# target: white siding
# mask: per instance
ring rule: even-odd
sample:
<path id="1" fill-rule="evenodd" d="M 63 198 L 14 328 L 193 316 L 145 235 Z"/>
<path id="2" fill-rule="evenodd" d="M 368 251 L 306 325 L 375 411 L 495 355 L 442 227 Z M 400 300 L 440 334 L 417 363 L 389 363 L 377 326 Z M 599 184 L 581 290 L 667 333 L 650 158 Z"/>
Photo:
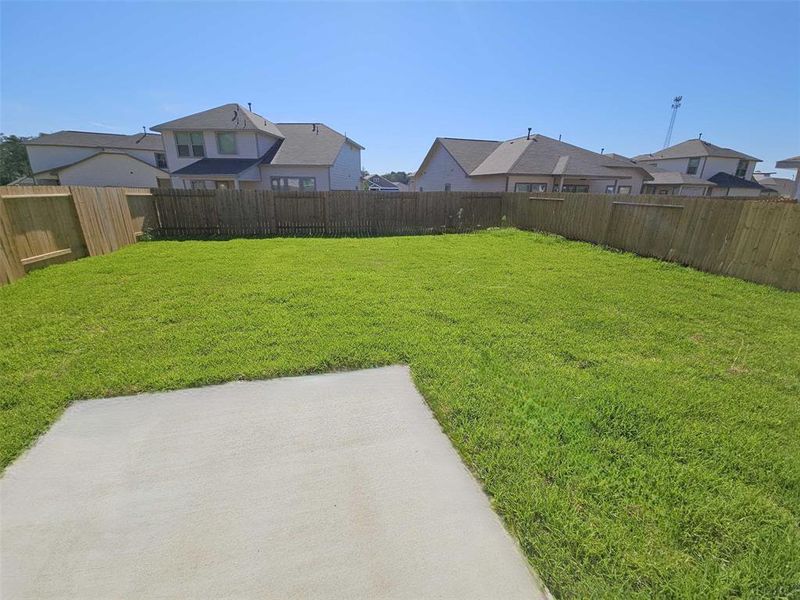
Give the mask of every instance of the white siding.
<path id="1" fill-rule="evenodd" d="M 693 176 L 703 179 L 707 179 L 720 172 L 735 175 L 739 160 L 738 158 L 704 157 L 700 157 L 700 163 L 697 172 Z M 649 160 L 640 161 L 644 165 L 653 165 L 671 172 L 687 173 L 688 168 L 689 158 Z M 746 174 L 744 178 L 751 180 L 756 166 L 756 161 L 749 161 Z"/>
<path id="2" fill-rule="evenodd" d="M 506 176 L 469 177 L 442 145 L 437 143 L 433 154 L 424 171 L 418 170 L 415 175 L 415 191 L 444 191 L 446 183 L 450 183 L 452 191 L 505 191 L 506 183 Z"/>
<path id="3" fill-rule="evenodd" d="M 256 158 L 263 155 L 277 139 L 264 133 L 252 131 L 234 131 L 236 138 L 236 154 L 218 154 L 215 130 L 205 130 L 204 135 L 205 157 L 212 158 Z M 169 130 L 162 133 L 169 170 L 176 171 L 201 159 L 196 157 L 179 157 L 177 153 L 177 147 L 175 139 L 175 131 Z"/>
<path id="4" fill-rule="evenodd" d="M 60 171 L 59 178 L 62 185 L 108 186 L 131 187 L 157 187 L 157 177 L 168 178 L 167 174 L 156 168 L 123 154 L 101 154 L 88 160 L 64 169 Z"/>
<path id="5" fill-rule="evenodd" d="M 26 147 L 32 171 L 36 173 L 76 162 L 82 159 L 97 153 L 99 149 L 93 148 L 59 146 L 40 146 L 30 145 Z"/>
<path id="6" fill-rule="evenodd" d="M 335 190 L 356 190 L 360 188 L 361 164 L 360 149 L 354 146 L 349 143 L 345 142 L 342 147 L 334 163 L 330 169 L 330 189 Z"/>

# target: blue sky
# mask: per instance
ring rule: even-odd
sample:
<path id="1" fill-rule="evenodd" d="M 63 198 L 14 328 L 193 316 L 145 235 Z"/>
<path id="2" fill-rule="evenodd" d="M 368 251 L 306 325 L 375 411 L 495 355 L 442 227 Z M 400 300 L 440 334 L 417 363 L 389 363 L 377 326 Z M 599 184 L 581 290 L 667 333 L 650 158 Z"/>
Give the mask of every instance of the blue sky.
<path id="1" fill-rule="evenodd" d="M 131 133 L 173 118 L 229 102 L 252 103 L 255 111 L 274 121 L 321 121 L 365 145 L 362 165 L 372 172 L 416 169 L 436 136 L 505 139 L 526 134 L 526 128 L 591 149 L 631 155 L 660 149 L 668 126 L 671 97 L 684 95 L 672 142 L 698 136 L 763 158 L 760 169 L 773 171 L 776 160 L 800 153 L 800 3 L 655 2 L 511 3 L 442 2 L 438 3 L 234 3 L 144 2 L 140 3 L 1 2 L 0 130 L 21 135 L 69 129 Z"/>

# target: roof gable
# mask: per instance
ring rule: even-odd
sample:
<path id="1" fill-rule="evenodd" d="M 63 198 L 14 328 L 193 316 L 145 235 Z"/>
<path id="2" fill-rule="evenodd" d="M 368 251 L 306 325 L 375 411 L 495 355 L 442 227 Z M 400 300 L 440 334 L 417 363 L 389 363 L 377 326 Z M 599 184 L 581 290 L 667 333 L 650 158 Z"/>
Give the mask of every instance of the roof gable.
<path id="1" fill-rule="evenodd" d="M 342 147 L 347 142 L 360 149 L 360 146 L 342 134 L 323 124 L 317 123 L 280 123 L 278 126 L 283 134 L 283 140 L 270 160 L 264 160 L 263 163 L 278 165 L 307 165 L 330 166 L 335 162 Z"/>
<path id="2" fill-rule="evenodd" d="M 659 151 L 653 153 L 640 155 L 633 158 L 636 162 L 650 160 L 687 158 L 705 156 L 712 157 L 745 159 L 760 162 L 762 160 L 729 148 L 720 147 L 700 139 L 691 139 L 674 145 Z"/>
<path id="3" fill-rule="evenodd" d="M 277 137 L 283 137 L 281 130 L 273 123 L 261 116 L 246 109 L 237 103 L 231 103 L 196 113 L 151 127 L 152 131 L 175 130 L 240 130 L 261 131 Z"/>

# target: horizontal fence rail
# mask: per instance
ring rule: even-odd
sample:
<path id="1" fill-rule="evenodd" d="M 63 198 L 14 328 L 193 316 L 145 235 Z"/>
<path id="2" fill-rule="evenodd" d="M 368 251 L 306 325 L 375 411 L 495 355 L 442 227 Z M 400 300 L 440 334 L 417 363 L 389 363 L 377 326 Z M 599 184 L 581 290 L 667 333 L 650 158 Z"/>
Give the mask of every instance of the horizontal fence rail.
<path id="1" fill-rule="evenodd" d="M 416 193 L 334 192 L 304 192 L 290 193 L 255 190 L 183 190 L 31 186 L 0 188 L 0 285 L 18 279 L 31 269 L 69 260 L 111 252 L 144 237 L 170 239 L 213 239 L 243 237 L 308 236 L 349 237 L 459 233 L 504 226 L 554 233 L 570 239 L 586 241 L 786 289 L 800 291 L 800 204 L 755 199 L 655 196 L 626 196 L 552 193 L 547 194 L 434 192 Z"/>

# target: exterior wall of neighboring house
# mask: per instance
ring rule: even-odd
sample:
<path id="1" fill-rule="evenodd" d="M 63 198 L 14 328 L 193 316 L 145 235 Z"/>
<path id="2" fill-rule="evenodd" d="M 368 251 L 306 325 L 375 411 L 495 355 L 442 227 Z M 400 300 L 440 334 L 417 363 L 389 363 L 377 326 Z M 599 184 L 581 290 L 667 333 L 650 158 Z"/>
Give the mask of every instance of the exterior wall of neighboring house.
<path id="1" fill-rule="evenodd" d="M 712 188 L 711 196 L 716 197 L 756 197 L 760 196 L 760 192 L 758 189 L 744 188 L 730 188 L 718 186 L 719 187 Z"/>
<path id="2" fill-rule="evenodd" d="M 505 191 L 506 179 L 505 175 L 495 176 L 469 177 L 451 155 L 441 144 L 437 144 L 436 148 L 424 171 L 417 171 L 414 180 L 416 191 L 445 191 L 445 184 L 449 183 L 452 191 Z"/>
<path id="3" fill-rule="evenodd" d="M 707 156 L 702 156 L 700 160 L 697 172 L 691 175 L 703 179 L 707 179 L 720 172 L 736 175 L 739 159 L 735 158 L 726 158 Z M 639 161 L 642 165 L 655 166 L 668 171 L 674 172 L 687 173 L 689 162 L 689 157 L 684 158 L 643 160 Z M 744 179 L 751 180 L 757 163 L 754 161 L 748 161 L 747 170 Z"/>
<path id="4" fill-rule="evenodd" d="M 260 167 L 261 175 L 261 180 L 258 185 L 258 189 L 271 189 L 271 177 L 315 177 L 316 191 L 328 191 L 331 189 L 329 175 L 331 170 L 326 166 L 298 166 L 276 165 L 263 165 Z"/>
<path id="5" fill-rule="evenodd" d="M 157 187 L 159 178 L 168 178 L 167 173 L 124 154 L 101 154 L 61 170 L 59 174 L 60 185 L 110 186 L 129 187 Z"/>
<path id="6" fill-rule="evenodd" d="M 330 168 L 330 190 L 358 190 L 360 187 L 361 175 L 361 160 L 360 149 L 345 141 L 334 163 Z"/>
<path id="7" fill-rule="evenodd" d="M 98 149 L 81 147 L 63 146 L 26 145 L 26 149 L 28 154 L 30 165 L 33 173 L 37 173 L 55 168 L 63 165 L 70 164 L 97 153 Z"/>
<path id="8" fill-rule="evenodd" d="M 90 147 L 66 146 L 28 145 L 26 148 L 33 173 L 37 173 L 73 163 L 100 152 L 102 148 Z M 151 150 L 125 149 L 115 149 L 115 151 L 124 152 L 154 166 L 156 165 L 155 151 Z"/>
<path id="9" fill-rule="evenodd" d="M 701 159 L 700 168 L 696 176 L 705 179 L 707 179 L 720 172 L 724 172 L 735 176 L 739 159 L 731 158 L 707 157 L 705 160 Z M 744 179 L 751 180 L 755 169 L 756 161 L 749 161 Z"/>
<path id="10" fill-rule="evenodd" d="M 668 184 L 652 185 L 645 183 L 644 186 L 644 194 L 658 194 L 689 196 L 704 196 L 707 194 L 708 186 L 702 186 L 684 185 L 680 186 Z"/>
<path id="11" fill-rule="evenodd" d="M 553 192 L 554 177 L 544 176 L 512 175 L 508 177 L 508 192 L 516 192 L 517 184 L 546 184 L 546 192 Z"/>
<path id="12" fill-rule="evenodd" d="M 206 158 L 256 158 L 263 155 L 277 139 L 261 132 L 249 131 L 234 131 L 236 138 L 236 154 L 220 154 L 217 149 L 216 130 L 203 130 L 203 134 L 205 154 Z M 167 160 L 170 171 L 176 171 L 193 163 L 203 157 L 178 157 L 175 130 L 166 130 L 162 134 Z"/>

